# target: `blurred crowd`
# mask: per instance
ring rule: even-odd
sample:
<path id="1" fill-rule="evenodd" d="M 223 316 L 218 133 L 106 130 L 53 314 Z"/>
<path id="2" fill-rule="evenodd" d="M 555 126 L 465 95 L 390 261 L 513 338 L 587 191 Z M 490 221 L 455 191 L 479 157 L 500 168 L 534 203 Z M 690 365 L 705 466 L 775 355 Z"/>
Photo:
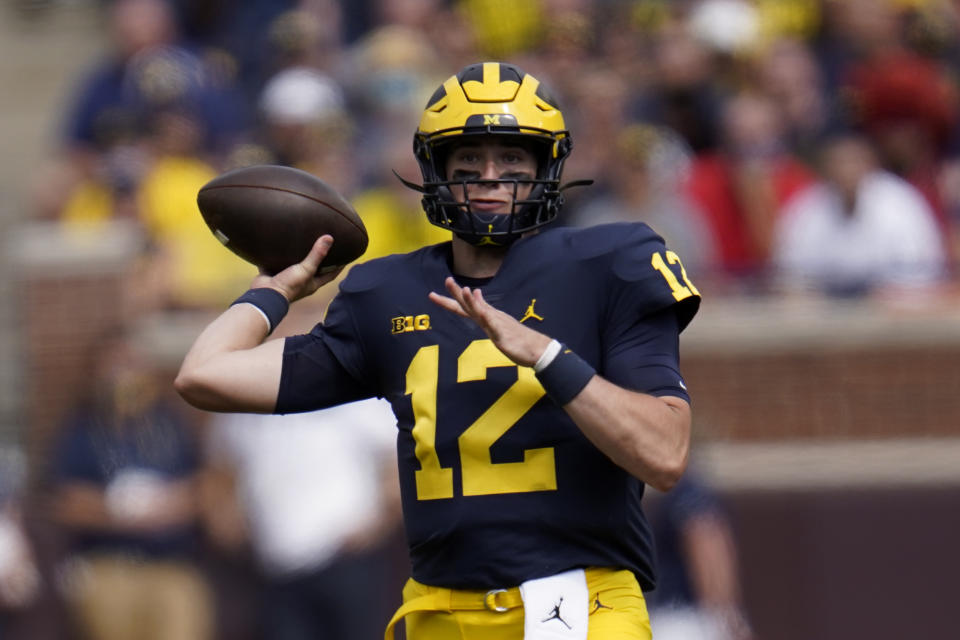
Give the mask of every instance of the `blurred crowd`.
<path id="1" fill-rule="evenodd" d="M 221 247 L 196 208 L 196 190 L 219 173 L 248 164 L 280 163 L 311 171 L 346 195 L 360 214 L 371 236 L 366 259 L 442 241 L 448 232 L 429 226 L 418 196 L 394 177 L 419 180 L 411 140 L 427 98 L 447 76 L 473 61 L 497 59 L 514 62 L 549 85 L 558 96 L 576 148 L 565 169 L 566 180 L 593 178 L 590 189 L 572 190 L 560 224 L 589 225 L 622 220 L 645 221 L 666 238 L 701 291 L 710 296 L 826 295 L 921 300 L 952 290 L 960 251 L 960 3 L 954 0 L 114 0 L 100 3 L 109 40 L 103 59 L 92 60 L 65 103 L 56 147 L 38 173 L 30 198 L 32 218 L 85 234 L 103 225 L 132 225 L 143 238 L 143 260 L 134 276 L 138 312 L 220 309 L 244 290 L 254 268 Z M 161 373 L 151 380 L 121 330 L 91 347 L 90 389 L 50 446 L 49 476 L 39 480 L 51 498 L 45 512 L 64 535 L 62 543 L 31 545 L 16 489 L 22 482 L 0 473 L 0 637 L 8 629 L 31 628 L 22 637 L 63 637 L 48 621 L 17 622 L 16 615 L 56 591 L 77 634 L 90 638 L 295 638 L 313 626 L 303 611 L 317 611 L 317 602 L 391 589 L 406 571 L 392 563 L 398 532 L 395 496 L 391 494 L 390 419 L 381 406 L 353 408 L 264 426 L 268 419 L 240 416 L 197 428 L 195 415 L 182 415 Z M 728 527 L 705 488 L 679 504 L 678 524 L 705 503 L 709 521 L 720 524 L 728 568 L 734 556 Z M 303 304 L 302 317 L 292 314 L 286 331 L 309 329 L 324 301 Z M 359 492 L 328 495 L 345 472 Z M 736 583 L 716 596 L 740 612 Z M 378 622 L 391 603 L 352 619 Z M 686 601 L 696 601 L 696 579 L 684 578 Z M 366 456 L 368 466 L 336 464 Z"/>
<path id="2" fill-rule="evenodd" d="M 405 190 L 390 172 L 417 179 L 410 139 L 426 99 L 444 78 L 467 63 L 497 58 L 519 63 L 557 92 L 577 149 L 567 166 L 566 178 L 594 178 L 596 185 L 573 196 L 564 211 L 566 224 L 586 225 L 623 219 L 648 221 L 674 247 L 693 277 L 710 284 L 712 295 L 805 291 L 847 296 L 944 286 L 950 282 L 960 241 L 960 135 L 957 127 L 960 6 L 951 0 L 371 0 L 260 0 L 255 2 L 118 0 L 107 5 L 112 52 L 79 81 L 64 114 L 61 149 L 39 179 L 34 200 L 35 215 L 78 226 L 121 217 L 138 221 L 162 265 L 151 300 L 171 306 L 218 305 L 233 295 L 250 272 L 208 238 L 192 204 L 198 186 L 223 170 L 255 163 L 283 163 L 312 171 L 348 196 L 368 224 L 375 256 L 443 239 L 443 234 L 423 226 L 416 195 Z"/>

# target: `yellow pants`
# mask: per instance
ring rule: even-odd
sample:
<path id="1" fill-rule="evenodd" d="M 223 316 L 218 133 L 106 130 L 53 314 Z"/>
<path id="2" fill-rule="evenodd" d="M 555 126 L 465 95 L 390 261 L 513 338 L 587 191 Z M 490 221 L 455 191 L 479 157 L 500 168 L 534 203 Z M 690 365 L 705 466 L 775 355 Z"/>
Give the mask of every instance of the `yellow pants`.
<path id="1" fill-rule="evenodd" d="M 523 604 L 518 587 L 492 591 L 466 591 L 427 586 L 410 579 L 403 590 L 403 604 L 388 625 L 384 640 L 394 640 L 393 628 L 400 619 L 405 619 L 407 640 L 522 640 L 524 633 L 524 617 Z M 588 640 L 648 640 L 652 638 L 649 619 L 644 597 L 632 571 L 588 568 L 586 572 L 587 587 L 590 594 Z"/>

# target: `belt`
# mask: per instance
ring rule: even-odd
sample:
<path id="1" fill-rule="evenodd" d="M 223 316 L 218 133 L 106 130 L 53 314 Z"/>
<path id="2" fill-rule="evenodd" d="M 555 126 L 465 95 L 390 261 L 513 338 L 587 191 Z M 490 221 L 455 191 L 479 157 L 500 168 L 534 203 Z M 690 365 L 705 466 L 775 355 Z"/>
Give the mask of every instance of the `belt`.
<path id="1" fill-rule="evenodd" d="M 508 589 L 494 589 L 486 592 L 457 590 L 433 587 L 431 592 L 411 599 L 403 603 L 389 622 L 384 636 L 385 640 L 394 640 L 394 626 L 409 613 L 431 611 L 487 610 L 495 612 L 504 612 L 524 605 L 518 586 Z"/>

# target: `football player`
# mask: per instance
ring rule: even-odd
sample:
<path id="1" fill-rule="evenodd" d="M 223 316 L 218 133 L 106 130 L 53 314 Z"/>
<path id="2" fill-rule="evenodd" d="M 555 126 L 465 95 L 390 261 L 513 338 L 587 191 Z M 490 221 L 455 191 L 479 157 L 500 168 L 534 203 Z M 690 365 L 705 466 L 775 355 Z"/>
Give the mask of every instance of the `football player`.
<path id="1" fill-rule="evenodd" d="M 665 491 L 679 479 L 687 464 L 691 418 L 688 395 L 678 365 L 678 336 L 696 313 L 700 297 L 678 258 L 646 224 L 624 223 L 583 229 L 549 228 L 563 202 L 560 172 L 573 144 L 556 101 L 536 78 L 513 65 L 491 62 L 467 66 L 444 83 L 430 99 L 415 136 L 414 150 L 423 174 L 423 205 L 430 221 L 453 232 L 451 241 L 355 266 L 345 278 L 324 319 L 310 334 L 263 342 L 293 301 L 308 295 L 334 276 L 314 274 L 334 239 L 323 235 L 304 260 L 273 276 L 258 275 L 250 290 L 203 331 L 185 358 L 176 381 L 177 390 L 194 406 L 213 411 L 299 412 L 377 395 L 391 402 L 399 427 L 397 445 L 405 525 L 412 569 L 402 605 L 387 630 L 403 617 L 410 640 L 505 638 L 645 639 L 651 637 L 643 592 L 655 586 L 651 534 L 640 507 L 645 483 Z"/>

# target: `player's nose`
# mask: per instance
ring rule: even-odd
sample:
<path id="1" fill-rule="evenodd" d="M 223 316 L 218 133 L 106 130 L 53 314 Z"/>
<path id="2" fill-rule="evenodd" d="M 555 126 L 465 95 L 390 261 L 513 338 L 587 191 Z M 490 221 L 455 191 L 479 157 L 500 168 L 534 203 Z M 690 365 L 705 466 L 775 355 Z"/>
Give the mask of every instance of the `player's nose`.
<path id="1" fill-rule="evenodd" d="M 485 160 L 481 176 L 484 179 L 498 179 L 500 176 L 500 169 L 496 161 L 492 158 Z"/>

